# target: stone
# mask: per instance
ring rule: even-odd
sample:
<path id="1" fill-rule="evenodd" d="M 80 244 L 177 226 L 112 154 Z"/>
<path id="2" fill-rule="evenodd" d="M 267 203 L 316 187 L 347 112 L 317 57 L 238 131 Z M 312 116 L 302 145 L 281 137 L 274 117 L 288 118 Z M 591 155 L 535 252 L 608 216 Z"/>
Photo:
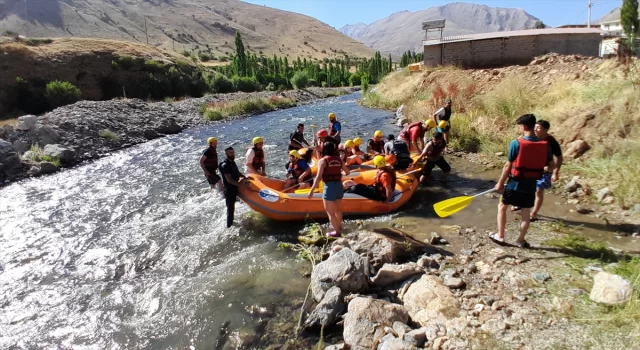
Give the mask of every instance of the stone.
<path id="1" fill-rule="evenodd" d="M 413 321 L 420 326 L 429 326 L 431 321 L 443 320 L 455 317 L 459 314 L 460 303 L 448 287 L 444 285 L 441 279 L 434 276 L 424 275 L 417 281 L 412 283 L 403 297 L 403 302 Z"/>
<path id="2" fill-rule="evenodd" d="M 599 202 L 603 202 L 603 200 L 607 197 L 612 195 L 612 193 L 608 187 L 605 187 L 597 192 L 596 197 L 596 198 L 598 201 Z"/>
<path id="3" fill-rule="evenodd" d="M 544 282 L 551 279 L 551 277 L 549 273 L 543 272 L 541 273 L 535 273 L 531 276 L 536 280 L 542 282 Z"/>
<path id="4" fill-rule="evenodd" d="M 248 349 L 258 341 L 260 337 L 254 329 L 248 328 L 242 328 L 242 329 L 232 332 L 229 337 L 229 348 L 234 349 Z"/>
<path id="5" fill-rule="evenodd" d="M 564 187 L 564 190 L 567 192 L 571 193 L 576 191 L 581 185 L 579 182 L 579 178 L 578 176 L 574 176 Z"/>
<path id="6" fill-rule="evenodd" d="M 444 285 L 449 288 L 453 289 L 457 289 L 462 288 L 465 286 L 465 282 L 460 278 L 454 277 L 446 277 L 444 281 Z"/>
<path id="7" fill-rule="evenodd" d="M 504 156 L 504 152 L 496 152 L 495 155 L 497 156 L 501 156 L 499 157 Z"/>
<path id="8" fill-rule="evenodd" d="M 576 212 L 584 215 L 589 214 L 594 212 L 594 210 L 587 207 L 579 206 L 576 207 Z"/>
<path id="9" fill-rule="evenodd" d="M 60 136 L 58 132 L 51 127 L 38 125 L 35 130 L 35 137 L 39 146 L 44 147 L 49 144 L 54 144 L 60 142 Z"/>
<path id="10" fill-rule="evenodd" d="M 581 156 L 591 148 L 589 144 L 583 140 L 575 140 L 567 145 L 566 151 L 563 152 L 563 156 L 567 157 L 570 159 L 575 159 Z"/>
<path id="11" fill-rule="evenodd" d="M 13 178 L 22 173 L 22 166 L 21 161 L 19 155 L 14 148 L 12 144 L 4 140 L 0 140 L 0 181 Z"/>
<path id="12" fill-rule="evenodd" d="M 409 119 L 405 117 L 398 117 L 396 124 L 396 126 L 401 127 L 402 127 L 406 124 L 409 123 Z"/>
<path id="13" fill-rule="evenodd" d="M 14 149 L 20 154 L 24 153 L 29 151 L 30 147 L 30 145 L 26 142 L 22 140 L 16 140 L 13 144 Z"/>
<path id="14" fill-rule="evenodd" d="M 567 204 L 569 204 L 574 205 L 579 203 L 579 200 L 577 199 L 569 199 L 568 201 L 567 199 Z"/>
<path id="15" fill-rule="evenodd" d="M 444 343 L 448 341 L 448 337 L 444 336 L 445 337 L 441 337 L 434 339 L 432 347 L 433 350 L 439 350 L 443 348 Z"/>
<path id="16" fill-rule="evenodd" d="M 385 264 L 381 267 L 376 276 L 371 279 L 371 283 L 379 287 L 385 287 L 392 284 L 396 283 L 401 282 L 414 275 L 422 273 L 422 269 L 415 263 L 409 263 L 401 265 L 391 264 Z"/>
<path id="17" fill-rule="evenodd" d="M 54 173 L 60 170 L 57 166 L 50 162 L 40 162 L 38 166 L 40 170 L 38 173 L 42 175 Z"/>
<path id="18" fill-rule="evenodd" d="M 404 339 L 404 334 L 412 330 L 411 329 L 408 325 L 397 321 L 393 323 L 393 329 L 397 335 L 399 339 Z"/>
<path id="19" fill-rule="evenodd" d="M 377 348 L 379 350 L 409 350 L 411 349 L 406 342 L 400 339 L 396 338 L 387 338 L 386 336 L 381 339 L 380 343 Z"/>
<path id="20" fill-rule="evenodd" d="M 345 344 L 354 350 L 367 350 L 371 349 L 375 340 L 381 338 L 384 334 L 384 328 L 389 327 L 396 321 L 407 324 L 409 317 L 407 310 L 402 306 L 397 304 L 393 304 L 379 300 L 370 298 L 357 297 L 350 302 L 348 306 L 348 311 L 344 317 L 344 327 L 343 336 Z"/>
<path id="21" fill-rule="evenodd" d="M 423 256 L 417 261 L 417 265 L 422 268 L 439 268 L 439 264 L 437 260 L 427 256 Z"/>
<path id="22" fill-rule="evenodd" d="M 48 144 L 43 148 L 43 153 L 48 156 L 59 159 L 63 164 L 69 164 L 73 162 L 77 153 L 73 150 L 58 144 Z"/>
<path id="23" fill-rule="evenodd" d="M 609 197 L 605 197 L 602 201 L 602 204 L 611 204 L 615 203 L 615 198 L 611 196 L 607 196 Z"/>
<path id="24" fill-rule="evenodd" d="M 427 339 L 426 336 L 426 327 L 422 327 L 422 328 L 414 330 L 412 330 L 408 332 L 404 335 L 404 340 L 414 346 L 420 348 L 424 347 L 424 345 Z"/>
<path id="25" fill-rule="evenodd" d="M 636 213 L 640 213 L 640 204 L 634 204 L 632 208 L 631 209 L 632 211 Z"/>
<path id="26" fill-rule="evenodd" d="M 184 129 L 179 125 L 178 125 L 175 119 L 176 118 L 168 117 L 170 118 L 163 119 L 158 126 L 157 125 L 155 129 L 158 133 L 165 134 L 175 134 L 179 133 Z"/>
<path id="27" fill-rule="evenodd" d="M 367 287 L 369 274 L 368 261 L 359 255 L 351 249 L 345 248 L 331 256 L 327 260 L 320 263 L 313 269 L 311 276 L 311 286 L 314 299 L 319 302 L 323 299 L 325 292 L 334 286 L 338 286 L 343 292 L 357 293 Z"/>
<path id="28" fill-rule="evenodd" d="M 324 350 L 343 350 L 344 348 L 344 343 L 341 343 L 337 344 L 326 346 Z"/>
<path id="29" fill-rule="evenodd" d="M 308 317 L 304 324 L 304 328 L 325 327 L 333 325 L 337 320 L 338 315 L 342 313 L 345 307 L 343 294 L 339 287 L 333 285 L 325 294 L 322 300 Z"/>
<path id="30" fill-rule="evenodd" d="M 408 258 L 410 253 L 424 251 L 430 249 L 426 244 L 415 239 L 409 235 L 401 231 L 389 228 L 384 228 L 371 231 L 364 230 L 351 233 L 345 237 L 349 243 L 349 247 L 358 254 L 366 254 L 373 267 L 377 269 L 381 267 L 386 263 L 396 263 Z M 406 249 L 409 242 L 411 250 Z"/>
<path id="31" fill-rule="evenodd" d="M 150 129 L 145 129 L 143 133 L 143 136 L 148 140 L 150 140 L 162 137 L 156 130 Z"/>
<path id="32" fill-rule="evenodd" d="M 15 130 L 23 131 L 27 131 L 31 130 L 36 126 L 37 122 L 37 116 L 33 115 L 26 115 L 18 118 L 18 121 L 15 127 Z"/>
<path id="33" fill-rule="evenodd" d="M 597 302 L 610 305 L 613 305 L 625 303 L 629 301 L 632 295 L 633 289 L 630 282 L 617 275 L 601 271 L 594 276 L 594 284 L 590 294 L 590 299 Z"/>

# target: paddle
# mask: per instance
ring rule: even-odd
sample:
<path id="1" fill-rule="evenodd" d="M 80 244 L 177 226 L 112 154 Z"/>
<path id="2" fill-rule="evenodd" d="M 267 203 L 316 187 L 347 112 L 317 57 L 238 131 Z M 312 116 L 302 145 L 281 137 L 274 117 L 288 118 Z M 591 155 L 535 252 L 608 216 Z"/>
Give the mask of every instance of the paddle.
<path id="1" fill-rule="evenodd" d="M 492 189 L 482 192 L 473 196 L 463 196 L 451 198 L 440 202 L 436 203 L 433 207 L 437 215 L 442 218 L 447 217 L 451 215 L 460 211 L 469 205 L 473 200 L 476 197 L 496 191 L 492 188 Z"/>

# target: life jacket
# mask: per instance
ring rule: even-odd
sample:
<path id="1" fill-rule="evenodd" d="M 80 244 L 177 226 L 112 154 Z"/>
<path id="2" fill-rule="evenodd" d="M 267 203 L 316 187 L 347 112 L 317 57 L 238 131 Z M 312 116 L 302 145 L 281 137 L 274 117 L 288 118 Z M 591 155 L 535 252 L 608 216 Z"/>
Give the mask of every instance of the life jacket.
<path id="1" fill-rule="evenodd" d="M 532 141 L 522 138 L 518 138 L 519 150 L 518 154 L 512 165 L 510 176 L 515 179 L 518 180 L 524 179 L 537 180 L 541 178 L 544 172 L 544 168 L 547 164 L 548 143 L 546 140 Z"/>
<path id="2" fill-rule="evenodd" d="M 412 141 L 410 139 L 410 129 L 414 128 L 415 127 L 422 127 L 423 123 L 418 121 L 419 122 L 414 122 L 410 124 L 405 128 L 403 129 L 399 135 L 399 138 L 401 138 L 408 141 Z"/>
<path id="3" fill-rule="evenodd" d="M 446 141 L 443 140 L 440 146 L 436 145 L 433 139 L 428 142 L 431 142 L 433 146 L 433 149 L 430 155 L 429 153 L 427 156 L 428 159 L 438 159 L 441 157 L 442 153 L 446 147 Z"/>
<path id="4" fill-rule="evenodd" d="M 449 107 L 443 107 L 445 112 L 444 116 L 440 116 L 439 118 L 440 120 L 449 121 L 452 113 L 452 109 Z"/>
<path id="5" fill-rule="evenodd" d="M 395 170 L 403 170 L 408 168 L 413 162 L 411 158 L 408 146 L 404 141 L 400 140 L 394 140 L 392 149 L 392 153 L 396 156 L 396 161 L 393 166 Z"/>
<path id="6" fill-rule="evenodd" d="M 254 150 L 254 159 L 253 157 L 252 166 L 257 170 L 266 168 L 264 150 L 262 149 L 258 149 L 255 145 L 252 149 Z"/>
<path id="7" fill-rule="evenodd" d="M 371 138 L 372 143 L 371 146 L 372 150 L 380 153 L 384 153 L 384 144 L 385 144 L 384 140 L 377 141 L 373 138 Z"/>
<path id="8" fill-rule="evenodd" d="M 338 131 L 337 132 L 336 124 L 338 124 L 340 123 L 336 120 L 330 122 L 329 135 L 331 136 L 335 136 L 335 135 Z"/>
<path id="9" fill-rule="evenodd" d="M 341 181 L 342 177 L 342 163 L 341 159 L 337 156 L 326 156 L 322 158 L 327 165 L 323 172 L 322 179 L 324 183 L 337 181 Z"/>
<path id="10" fill-rule="evenodd" d="M 397 180 L 396 173 L 392 170 L 387 167 L 386 167 L 379 169 L 377 173 L 374 180 L 374 186 L 379 194 L 381 194 L 385 199 L 386 201 L 386 190 L 384 186 L 381 181 L 381 177 L 383 173 L 386 173 L 390 175 L 392 180 L 392 185 L 393 189 L 395 189 L 395 185 Z"/>
<path id="11" fill-rule="evenodd" d="M 305 161 L 301 159 L 298 160 L 293 162 L 289 162 L 288 172 L 291 174 L 293 179 L 298 179 L 305 171 L 300 166 L 300 162 L 301 162 Z"/>
<path id="12" fill-rule="evenodd" d="M 210 156 L 206 156 L 204 163 L 205 168 L 210 171 L 214 171 L 218 169 L 218 158 L 217 151 L 210 148 L 206 150 L 205 151 L 205 152 L 209 150 L 210 150 L 211 155 Z"/>

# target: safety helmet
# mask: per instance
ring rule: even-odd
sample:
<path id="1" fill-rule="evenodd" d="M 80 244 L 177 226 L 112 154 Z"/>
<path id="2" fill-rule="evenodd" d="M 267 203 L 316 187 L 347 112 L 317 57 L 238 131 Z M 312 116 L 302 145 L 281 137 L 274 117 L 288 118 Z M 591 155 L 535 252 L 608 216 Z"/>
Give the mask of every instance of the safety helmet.
<path id="1" fill-rule="evenodd" d="M 289 153 L 289 155 L 294 157 L 295 159 L 299 159 L 301 157 L 299 152 L 296 150 L 291 150 Z"/>
<path id="2" fill-rule="evenodd" d="M 355 146 L 360 146 L 362 143 L 362 139 L 359 137 L 355 137 L 353 141 Z"/>
<path id="3" fill-rule="evenodd" d="M 336 117 L 335 113 L 331 112 L 328 116 L 329 120 L 333 120 L 337 118 Z"/>
<path id="4" fill-rule="evenodd" d="M 350 140 L 346 140 L 344 146 L 347 148 L 351 148 L 355 146 L 355 145 L 354 141 Z"/>
<path id="5" fill-rule="evenodd" d="M 430 119 L 425 122 L 425 128 L 428 129 L 432 129 L 436 127 L 436 122 L 434 120 Z"/>
<path id="6" fill-rule="evenodd" d="M 211 144 L 212 142 L 217 143 L 218 141 L 216 137 L 209 137 L 207 140 L 207 144 Z"/>
<path id="7" fill-rule="evenodd" d="M 386 166 L 386 161 L 385 157 L 381 155 L 378 155 L 374 157 L 373 162 L 376 168 L 381 168 Z"/>
<path id="8" fill-rule="evenodd" d="M 448 122 L 444 120 L 441 120 L 438 125 L 439 128 L 442 129 L 446 128 L 448 126 Z"/>
<path id="9" fill-rule="evenodd" d="M 263 143 L 264 141 L 265 140 L 261 137 L 254 137 L 252 141 L 253 145 L 260 144 L 258 143 Z"/>
<path id="10" fill-rule="evenodd" d="M 321 138 L 325 138 L 329 136 L 329 134 L 327 130 L 326 129 L 322 129 L 317 132 L 317 137 Z"/>
<path id="11" fill-rule="evenodd" d="M 380 130 L 376 130 L 374 133 L 374 137 L 383 137 L 383 132 Z"/>

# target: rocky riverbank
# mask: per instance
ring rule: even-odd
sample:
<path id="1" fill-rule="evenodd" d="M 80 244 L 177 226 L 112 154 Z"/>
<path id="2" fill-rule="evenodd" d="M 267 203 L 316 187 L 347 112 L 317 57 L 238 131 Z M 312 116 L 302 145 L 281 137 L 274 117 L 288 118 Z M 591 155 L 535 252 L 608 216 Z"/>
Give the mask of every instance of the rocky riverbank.
<path id="1" fill-rule="evenodd" d="M 225 121 L 210 122 L 204 119 L 200 112 L 200 107 L 207 103 L 233 101 L 256 98 L 267 98 L 278 96 L 294 99 L 298 105 L 308 103 L 345 92 L 351 93 L 360 89 L 356 88 L 313 88 L 281 92 L 236 93 L 211 95 L 200 98 L 194 98 L 172 103 L 158 102 L 149 103 L 138 99 L 117 99 L 106 101 L 83 101 L 60 108 L 41 116 L 22 116 L 15 126 L 7 125 L 0 129 L 0 185 L 23 178 L 55 172 L 62 167 L 69 167 L 84 161 L 100 158 L 114 151 L 168 135 L 178 133 L 187 128 Z M 33 145 L 37 146 L 38 152 L 30 152 Z M 230 118 L 246 117 L 249 115 L 238 115 Z"/>

